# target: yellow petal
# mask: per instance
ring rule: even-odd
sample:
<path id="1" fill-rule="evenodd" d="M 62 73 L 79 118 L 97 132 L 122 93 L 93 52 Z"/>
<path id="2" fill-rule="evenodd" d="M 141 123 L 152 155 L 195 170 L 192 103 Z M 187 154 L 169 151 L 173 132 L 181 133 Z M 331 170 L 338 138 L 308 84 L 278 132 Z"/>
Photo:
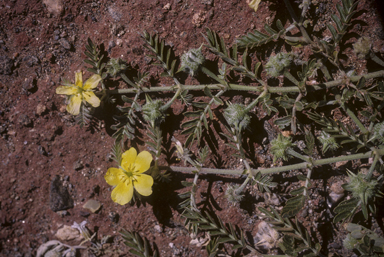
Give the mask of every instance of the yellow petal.
<path id="1" fill-rule="evenodd" d="M 83 87 L 82 72 L 80 71 L 78 72 L 76 72 L 75 75 L 75 84 L 76 86 L 81 88 Z"/>
<path id="2" fill-rule="evenodd" d="M 70 97 L 69 104 L 67 106 L 67 111 L 73 115 L 78 115 L 80 111 L 80 108 L 82 103 L 82 99 L 81 94 L 77 94 Z"/>
<path id="3" fill-rule="evenodd" d="M 145 151 L 141 151 L 137 156 L 135 162 L 135 171 L 139 171 L 136 173 L 142 173 L 148 170 L 152 161 L 152 156 L 149 152 Z"/>
<path id="4" fill-rule="evenodd" d="M 152 188 L 153 182 L 154 182 L 152 177 L 148 175 L 144 174 L 139 174 L 133 177 L 135 179 L 133 183 L 134 187 L 138 193 L 144 196 L 148 196 L 152 194 Z"/>
<path id="5" fill-rule="evenodd" d="M 98 107 L 100 104 L 100 99 L 93 93 L 95 92 L 89 91 L 85 91 L 87 92 L 83 92 L 83 95 L 84 99 L 94 107 Z"/>
<path id="6" fill-rule="evenodd" d="M 101 76 L 96 74 L 93 75 L 84 83 L 83 88 L 85 90 L 89 90 L 97 87 L 98 84 L 101 80 Z"/>
<path id="7" fill-rule="evenodd" d="M 247 2 L 249 6 L 250 7 L 256 12 L 258 9 L 259 3 L 260 5 L 261 0 L 250 0 L 252 1 L 247 1 Z"/>
<path id="8" fill-rule="evenodd" d="M 114 186 L 118 185 L 120 182 L 119 175 L 120 175 L 124 172 L 120 169 L 116 168 L 109 168 L 107 172 L 104 177 L 106 181 L 109 185 Z"/>
<path id="9" fill-rule="evenodd" d="M 60 86 L 56 88 L 56 94 L 57 94 L 74 95 L 78 93 L 78 88 L 73 85 L 74 86 Z"/>
<path id="10" fill-rule="evenodd" d="M 132 199 L 133 195 L 133 187 L 132 183 L 127 184 L 125 183 L 119 183 L 116 188 L 112 191 L 111 196 L 112 200 L 117 203 L 121 205 L 125 205 L 126 204 Z"/>
<path id="11" fill-rule="evenodd" d="M 127 171 L 129 170 L 129 166 L 134 163 L 137 156 L 137 152 L 135 148 L 131 147 L 129 150 L 125 151 L 122 155 L 122 161 L 121 165 L 123 169 L 125 169 Z"/>

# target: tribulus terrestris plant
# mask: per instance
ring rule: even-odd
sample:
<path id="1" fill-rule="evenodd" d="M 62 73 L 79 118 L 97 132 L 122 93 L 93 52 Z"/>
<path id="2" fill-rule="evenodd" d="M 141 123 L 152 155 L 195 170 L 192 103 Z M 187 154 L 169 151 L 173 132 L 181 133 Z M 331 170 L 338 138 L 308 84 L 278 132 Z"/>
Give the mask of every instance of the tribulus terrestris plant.
<path id="1" fill-rule="evenodd" d="M 313 178 L 321 176 L 324 169 L 332 170 L 335 164 L 351 161 L 356 165 L 338 170 L 344 175 L 347 196 L 330 204 L 330 209 L 321 213 L 334 221 L 334 228 L 343 229 L 342 224 L 346 224 L 344 247 L 362 256 L 379 256 L 383 255 L 382 238 L 367 227 L 354 224 L 358 215 L 368 223 L 383 216 L 378 213 L 378 200 L 382 199 L 384 140 L 383 110 L 384 104 L 384 62 L 373 50 L 371 37 L 352 34 L 353 21 L 359 21 L 358 0 L 343 0 L 336 4 L 338 13 L 332 15 L 327 27 L 330 39 L 321 38 L 321 34 L 315 33 L 308 13 L 313 4 L 307 0 L 299 1 L 300 14 L 291 6 L 291 1 L 283 0 L 292 18 L 283 23 L 277 18 L 272 26 L 265 24 L 263 32 L 256 30 L 238 38 L 229 46 L 219 34 L 207 28 L 204 36 L 207 43 L 196 49 L 191 49 L 179 57 L 163 38 L 145 31 L 140 35 L 149 55 L 169 79 L 169 85 L 148 85 L 149 74 L 142 73 L 121 60 L 102 55 L 98 45 L 89 39 L 86 48 L 88 71 L 94 74 L 83 85 L 81 72 L 76 73 L 75 85 L 65 80 L 56 93 L 68 95 L 68 112 L 78 117 L 79 124 L 86 125 L 92 116 L 92 108 L 99 108 L 101 101 L 124 103 L 116 106 L 114 130 L 115 145 L 111 149 L 118 168 L 110 168 L 105 176 L 106 183 L 115 187 L 112 192 L 112 200 L 122 205 L 153 193 L 152 186 L 171 181 L 173 172 L 193 173 L 193 180 L 182 182 L 190 191 L 181 195 L 179 205 L 191 234 L 208 236 L 209 240 L 205 247 L 209 256 L 220 256 L 225 253 L 231 256 L 270 256 L 272 250 L 261 247 L 264 242 L 253 242 L 240 227 L 225 223 L 214 212 L 200 209 L 196 196 L 201 174 L 229 175 L 242 181 L 227 186 L 226 197 L 238 208 L 247 190 L 278 194 L 285 181 L 274 180 L 290 174 L 301 186 L 291 190 L 282 209 L 270 205 L 258 208 L 257 215 L 268 222 L 277 234 L 275 256 L 327 256 L 329 250 L 322 244 L 328 240 L 314 236 L 318 228 L 304 228 L 297 215 L 307 207 L 313 191 Z M 280 133 L 266 141 L 262 147 L 273 156 L 273 167 L 261 168 L 249 142 L 249 133 L 259 133 L 252 124 L 259 121 L 264 116 L 278 127 Z M 241 164 L 238 169 L 221 165 L 211 168 L 209 164 L 215 146 L 207 142 L 205 134 L 218 135 L 230 152 Z M 174 156 L 180 165 L 170 161 L 169 144 L 165 146 L 164 131 L 173 105 L 177 100 L 186 107 L 179 131 L 173 131 Z M 160 256 L 157 248 L 152 249 L 148 240 L 137 233 L 123 230 L 121 233 L 132 254 L 139 256 Z M 347 58 L 367 59 L 375 63 L 376 71 L 358 72 L 345 66 L 341 59 L 346 50 L 355 55 Z M 137 154 L 136 148 L 124 149 L 137 137 L 138 123 L 147 133 L 145 140 L 148 150 Z M 186 85 L 182 77 L 190 76 L 197 81 L 200 76 L 209 77 L 208 84 Z M 127 88 L 110 89 L 110 80 L 121 80 Z M 217 68 L 207 65 L 208 52 L 218 58 Z M 340 121 L 332 116 L 335 110 L 341 111 L 346 118 Z M 239 94 L 248 94 L 250 101 L 235 100 Z M 265 45 L 276 52 L 270 56 L 266 55 Z M 164 97 L 158 92 L 167 92 L 169 97 Z M 257 9 L 259 1 L 251 4 Z M 363 169 L 356 163 L 365 163 Z M 215 127 L 213 122 L 221 124 Z"/>

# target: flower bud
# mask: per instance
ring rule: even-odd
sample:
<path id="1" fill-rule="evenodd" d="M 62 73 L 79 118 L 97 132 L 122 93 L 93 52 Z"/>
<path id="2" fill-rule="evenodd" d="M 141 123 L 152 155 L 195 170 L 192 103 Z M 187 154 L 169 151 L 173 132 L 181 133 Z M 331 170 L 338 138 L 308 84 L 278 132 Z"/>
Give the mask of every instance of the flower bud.
<path id="1" fill-rule="evenodd" d="M 273 77 L 277 77 L 283 74 L 285 69 L 289 67 L 290 66 L 293 59 L 293 55 L 290 53 L 285 53 L 281 52 L 276 55 L 271 57 L 270 57 L 268 62 L 265 66 L 265 68 L 268 74 Z"/>
<path id="2" fill-rule="evenodd" d="M 240 129 L 244 129 L 245 128 L 249 125 L 250 121 L 250 117 L 247 112 L 244 105 L 240 104 L 230 104 L 224 111 L 224 116 L 229 125 L 236 128 Z"/>
<path id="3" fill-rule="evenodd" d="M 108 62 L 106 66 L 107 73 L 111 76 L 115 78 L 119 73 L 124 72 L 127 68 L 128 67 L 124 61 L 123 62 L 120 58 L 114 59 L 116 58 L 111 58 Z"/>
<path id="4" fill-rule="evenodd" d="M 230 203 L 235 204 L 241 201 L 244 196 L 243 194 L 239 194 L 237 191 L 237 189 L 241 186 L 237 185 L 234 185 L 236 186 L 229 185 L 225 193 L 226 198 L 227 198 Z"/>
<path id="5" fill-rule="evenodd" d="M 202 46 L 196 49 L 192 49 L 185 53 L 181 56 L 181 66 L 179 70 L 179 71 L 183 70 L 189 73 L 193 76 L 196 74 L 202 64 L 204 63 L 205 59 L 204 55 L 203 55 L 201 50 Z"/>
<path id="6" fill-rule="evenodd" d="M 154 123 L 161 123 L 164 119 L 164 114 L 160 109 L 163 105 L 162 101 L 160 100 L 151 101 L 153 100 L 149 101 L 147 101 L 147 103 L 142 107 L 143 115 L 144 119 L 149 122 Z"/>
<path id="7" fill-rule="evenodd" d="M 369 55 L 371 48 L 372 44 L 371 40 L 367 37 L 360 37 L 357 42 L 353 45 L 354 51 L 359 59 L 367 59 Z"/>
<path id="8" fill-rule="evenodd" d="M 379 140 L 383 145 L 384 143 L 384 122 L 383 122 L 376 124 L 374 127 L 374 135 L 375 139 Z"/>
<path id="9" fill-rule="evenodd" d="M 282 159 L 286 161 L 288 159 L 289 155 L 287 154 L 287 150 L 295 145 L 292 143 L 290 138 L 282 136 L 282 134 L 279 134 L 277 138 L 271 141 L 271 152 L 274 156 L 274 161 L 281 158 Z"/>
<path id="10" fill-rule="evenodd" d="M 343 245 L 346 249 L 351 250 L 353 250 L 359 242 L 359 241 L 354 238 L 351 234 L 347 234 L 346 238 L 343 241 Z"/>
<path id="11" fill-rule="evenodd" d="M 374 179 L 368 181 L 365 179 L 365 175 L 362 173 L 358 173 L 357 175 L 349 171 L 348 170 L 348 175 L 350 180 L 348 184 L 344 185 L 343 186 L 344 189 L 349 191 L 352 192 L 353 196 L 357 198 L 359 198 L 364 202 L 365 202 L 376 195 L 378 190 L 379 182 L 378 180 Z"/>
<path id="12" fill-rule="evenodd" d="M 319 140 L 323 146 L 322 150 L 324 154 L 329 148 L 332 152 L 333 151 L 340 147 L 339 146 L 336 141 L 334 137 L 331 137 L 331 135 L 323 131 L 321 131 L 321 133 L 320 137 L 318 137 Z"/>

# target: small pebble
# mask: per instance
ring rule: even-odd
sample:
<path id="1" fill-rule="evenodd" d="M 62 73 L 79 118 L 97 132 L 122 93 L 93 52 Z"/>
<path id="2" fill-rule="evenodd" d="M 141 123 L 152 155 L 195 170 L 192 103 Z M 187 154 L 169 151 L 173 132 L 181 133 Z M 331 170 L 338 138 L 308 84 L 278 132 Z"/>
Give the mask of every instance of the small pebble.
<path id="1" fill-rule="evenodd" d="M 101 204 L 98 201 L 91 199 L 87 201 L 83 206 L 84 209 L 88 209 L 89 210 L 93 213 L 95 213 L 101 208 Z"/>
<path id="2" fill-rule="evenodd" d="M 119 214 L 115 212 L 111 211 L 110 213 L 109 211 L 108 217 L 112 222 L 117 223 L 119 219 Z"/>

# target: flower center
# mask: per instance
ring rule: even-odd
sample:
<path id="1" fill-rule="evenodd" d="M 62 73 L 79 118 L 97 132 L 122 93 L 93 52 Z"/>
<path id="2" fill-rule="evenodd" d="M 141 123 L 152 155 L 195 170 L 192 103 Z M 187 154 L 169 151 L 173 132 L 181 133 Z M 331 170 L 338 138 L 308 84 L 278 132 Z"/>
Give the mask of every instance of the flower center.
<path id="1" fill-rule="evenodd" d="M 134 169 L 136 168 L 134 164 L 129 164 L 127 168 L 126 166 L 127 169 L 124 169 L 122 166 L 121 168 L 126 176 L 129 178 L 135 179 L 134 178 L 134 174 L 138 172 L 138 171 Z"/>

